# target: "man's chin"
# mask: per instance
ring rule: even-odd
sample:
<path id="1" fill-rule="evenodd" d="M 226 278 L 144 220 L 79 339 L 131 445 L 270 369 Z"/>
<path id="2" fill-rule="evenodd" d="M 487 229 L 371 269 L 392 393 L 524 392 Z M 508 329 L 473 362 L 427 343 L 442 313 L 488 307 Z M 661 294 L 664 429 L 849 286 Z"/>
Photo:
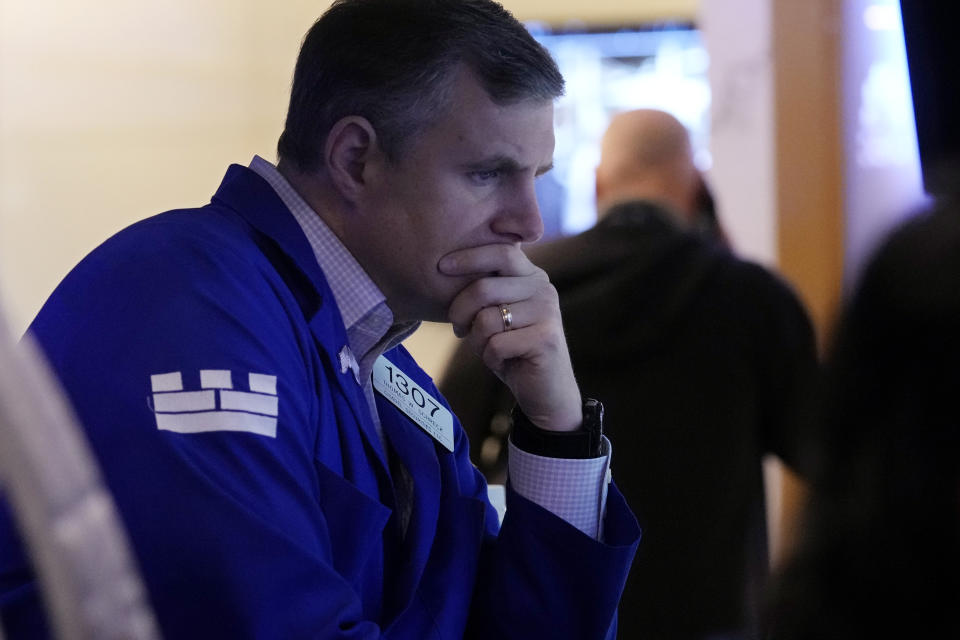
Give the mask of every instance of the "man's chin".
<path id="1" fill-rule="evenodd" d="M 438 281 L 434 281 L 435 286 L 431 292 L 411 292 L 410 299 L 416 298 L 416 303 L 405 309 L 393 309 L 396 321 L 409 321 L 413 320 L 440 323 L 450 323 L 448 312 L 453 300 L 470 284 L 479 278 L 475 276 L 464 276 L 456 277 L 444 276 Z"/>

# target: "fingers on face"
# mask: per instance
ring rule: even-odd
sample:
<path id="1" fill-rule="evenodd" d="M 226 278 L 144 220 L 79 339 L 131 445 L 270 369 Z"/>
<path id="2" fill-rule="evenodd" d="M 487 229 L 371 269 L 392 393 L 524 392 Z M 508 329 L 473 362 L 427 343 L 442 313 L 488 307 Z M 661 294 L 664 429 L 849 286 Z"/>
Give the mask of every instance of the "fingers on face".
<path id="1" fill-rule="evenodd" d="M 486 327 L 488 321 L 482 319 L 492 315 L 495 321 L 493 325 L 499 330 L 503 330 L 503 316 L 499 309 L 500 304 L 506 304 L 510 309 L 513 319 L 512 328 L 516 329 L 520 326 L 517 311 L 517 304 L 532 303 L 538 313 L 534 315 L 528 311 L 529 318 L 527 324 L 537 321 L 541 314 L 549 314 L 551 309 L 558 313 L 557 295 L 555 290 L 545 277 L 529 276 L 527 277 L 492 277 L 478 279 L 463 289 L 453 301 L 448 311 L 448 316 L 458 336 L 463 336 L 474 330 L 473 325 L 481 319 Z"/>
<path id="2" fill-rule="evenodd" d="M 525 309 L 532 303 L 522 302 L 505 305 L 510 315 L 510 329 L 505 328 L 504 314 L 501 309 L 500 305 L 485 307 L 475 316 L 471 331 L 472 337 L 480 344 L 484 343 L 496 334 L 520 330 L 530 324 L 525 320 L 531 316 Z"/>
<path id="3" fill-rule="evenodd" d="M 496 307 L 500 304 L 514 304 L 518 301 L 526 299 L 533 295 L 535 290 L 528 278 L 516 277 L 487 277 L 476 280 L 463 289 L 454 299 L 448 311 L 448 317 L 458 334 L 464 334 L 468 331 L 478 315 L 488 307 Z"/>
<path id="4" fill-rule="evenodd" d="M 487 367 L 498 373 L 505 373 L 508 363 L 524 360 L 531 361 L 537 360 L 543 362 L 552 361 L 552 353 L 565 348 L 563 335 L 559 319 L 551 319 L 543 322 L 528 323 L 518 329 L 506 331 L 501 330 L 492 334 L 482 342 L 478 351 Z"/>
<path id="5" fill-rule="evenodd" d="M 491 343 L 502 343 L 494 353 L 498 353 L 502 348 L 507 357 L 519 357 L 528 350 L 537 348 L 537 344 L 549 336 L 562 336 L 561 323 L 554 293 L 551 286 L 549 291 L 540 296 L 536 296 L 506 305 L 511 317 L 510 328 L 505 328 L 504 315 L 499 304 L 484 307 L 476 313 L 466 338 L 476 353 L 483 354 L 489 349 Z"/>

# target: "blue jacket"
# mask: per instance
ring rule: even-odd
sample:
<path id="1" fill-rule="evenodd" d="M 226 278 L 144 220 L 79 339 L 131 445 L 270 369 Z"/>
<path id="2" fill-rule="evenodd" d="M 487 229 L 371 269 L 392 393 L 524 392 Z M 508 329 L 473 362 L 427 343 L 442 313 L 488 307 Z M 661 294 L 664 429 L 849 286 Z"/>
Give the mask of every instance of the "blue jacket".
<path id="1" fill-rule="evenodd" d="M 232 165 L 211 204 L 199 209 L 168 212 L 132 225 L 97 248 L 65 277 L 31 327 L 74 403 L 126 525 L 165 638 L 422 638 L 499 637 L 600 638 L 615 633 L 615 610 L 640 533 L 617 488 L 610 486 L 603 544 L 594 540 L 508 488 L 508 512 L 500 530 L 481 475 L 469 462 L 467 440 L 455 420 L 455 449 L 451 454 L 377 393 L 382 429 L 397 460 L 384 460 L 361 387 L 337 357 L 348 338 L 330 289 L 298 224 L 267 183 L 247 168 Z M 0 549 L 0 605 L 10 639 L 35 636 L 42 617 L 15 544 Z M 397 515 L 391 471 L 399 461 L 413 478 L 414 507 L 404 535 Z M 391 363 L 446 406 L 432 381 L 401 346 L 384 354 Z M 10 537 L 8 519 L 0 518 L 0 542 Z"/>

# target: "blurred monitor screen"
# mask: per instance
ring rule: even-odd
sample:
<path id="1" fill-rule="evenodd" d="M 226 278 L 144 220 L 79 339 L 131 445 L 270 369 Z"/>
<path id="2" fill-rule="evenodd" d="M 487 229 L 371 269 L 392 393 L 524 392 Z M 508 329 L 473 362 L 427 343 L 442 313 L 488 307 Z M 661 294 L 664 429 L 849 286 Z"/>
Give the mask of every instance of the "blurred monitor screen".
<path id="1" fill-rule="evenodd" d="M 708 57 L 699 33 L 692 25 L 675 23 L 609 27 L 605 28 L 576 26 L 554 27 L 528 22 L 527 28 L 554 56 L 566 81 L 566 94 L 556 103 L 556 146 L 553 170 L 537 180 L 537 193 L 545 227 L 545 237 L 575 233 L 590 227 L 595 221 L 594 176 L 599 157 L 600 141 L 611 117 L 618 112 L 639 108 L 657 108 L 673 114 L 690 130 L 698 165 L 703 170 L 709 169 L 709 120 L 710 92 L 708 80 Z"/>

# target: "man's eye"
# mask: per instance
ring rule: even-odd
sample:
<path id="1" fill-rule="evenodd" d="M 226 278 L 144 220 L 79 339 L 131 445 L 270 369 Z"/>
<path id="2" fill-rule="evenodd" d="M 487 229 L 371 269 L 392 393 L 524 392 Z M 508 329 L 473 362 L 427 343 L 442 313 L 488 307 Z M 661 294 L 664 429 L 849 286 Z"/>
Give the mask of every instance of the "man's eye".
<path id="1" fill-rule="evenodd" d="M 500 176 L 500 171 L 496 169 L 489 170 L 484 170 L 474 171 L 470 173 L 471 179 L 479 183 L 483 183 L 488 182 L 497 178 Z"/>

